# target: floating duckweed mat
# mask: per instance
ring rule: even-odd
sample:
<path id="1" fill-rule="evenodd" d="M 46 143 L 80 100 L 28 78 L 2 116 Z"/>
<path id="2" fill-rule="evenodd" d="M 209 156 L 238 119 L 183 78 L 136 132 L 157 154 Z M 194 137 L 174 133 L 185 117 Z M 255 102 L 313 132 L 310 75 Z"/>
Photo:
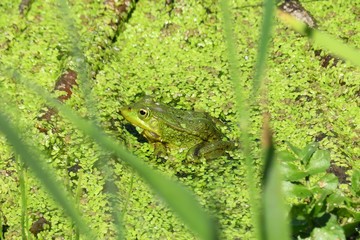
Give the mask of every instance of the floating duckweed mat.
<path id="1" fill-rule="evenodd" d="M 222 239 L 251 239 L 254 235 L 253 222 L 246 179 L 245 156 L 238 141 L 242 134 L 239 130 L 234 87 L 230 80 L 220 6 L 212 1 L 168 1 L 164 2 L 144 1 L 118 3 L 114 1 L 68 1 L 69 17 L 65 22 L 63 12 L 55 2 L 23 1 L 19 12 L 19 2 L 3 0 L 0 4 L 0 64 L 15 69 L 26 82 L 38 84 L 49 94 L 83 117 L 96 120 L 101 128 L 145 163 L 189 188 L 206 212 L 215 218 Z M 260 146 L 263 112 L 268 110 L 276 150 L 288 149 L 284 140 L 301 147 L 316 140 L 321 148 L 329 150 L 333 166 L 343 178 L 339 187 L 349 196 L 353 196 L 348 183 L 355 169 L 360 169 L 358 158 L 360 154 L 359 141 L 359 70 L 351 62 L 325 58 L 331 53 L 312 43 L 276 19 L 267 55 L 266 70 L 263 78 L 267 98 L 252 98 L 253 80 L 257 56 L 263 6 L 260 2 L 250 6 L 246 0 L 230 4 L 234 20 L 233 28 L 238 52 L 234 52 L 238 63 L 239 85 L 244 101 L 249 103 L 249 129 L 250 153 L 254 163 L 254 186 L 260 190 L 260 178 L 263 168 L 262 151 Z M 79 210 L 84 221 L 100 237 L 106 236 L 110 239 L 122 236 L 127 239 L 196 239 L 199 235 L 180 220 L 129 165 L 125 164 L 109 151 L 103 151 L 64 114 L 50 109 L 49 102 L 23 84 L 18 84 L 2 67 L 0 76 L 1 114 L 13 125 L 24 144 L 43 157 L 38 159 L 51 166 L 54 179 L 62 185 Z M 213 161 L 190 164 L 165 161 L 154 156 L 152 147 L 129 126 L 119 113 L 119 108 L 139 99 L 145 93 L 175 108 L 207 112 L 225 123 L 221 128 L 226 137 L 237 143 L 240 149 Z M 44 188 L 33 169 L 19 164 L 20 157 L 15 154 L 2 135 L 0 141 L 0 228 L 6 240 L 27 237 L 72 239 L 86 237 L 67 216 Z M 359 49 L 360 37 L 359 4 L 348 1 L 303 2 L 304 7 L 317 19 L 318 29 L 340 39 L 349 46 Z M 83 80 L 89 81 L 91 100 L 89 105 L 87 91 L 83 86 Z M 118 225 L 114 225 L 113 209 L 120 209 Z M 116 190 L 109 191 L 108 179 Z M 56 87 L 59 80 L 66 88 Z M 327 59 L 331 62 L 325 67 L 324 61 Z M 113 171 L 105 171 L 104 164 Z"/>

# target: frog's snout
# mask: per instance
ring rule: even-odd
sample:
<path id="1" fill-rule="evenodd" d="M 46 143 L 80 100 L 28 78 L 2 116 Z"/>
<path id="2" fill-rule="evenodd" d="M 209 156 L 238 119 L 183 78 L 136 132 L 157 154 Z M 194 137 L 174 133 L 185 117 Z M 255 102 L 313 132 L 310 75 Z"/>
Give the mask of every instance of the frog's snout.
<path id="1" fill-rule="evenodd" d="M 120 108 L 121 115 L 122 114 L 125 112 L 129 112 L 133 109 L 129 106 L 124 107 Z"/>

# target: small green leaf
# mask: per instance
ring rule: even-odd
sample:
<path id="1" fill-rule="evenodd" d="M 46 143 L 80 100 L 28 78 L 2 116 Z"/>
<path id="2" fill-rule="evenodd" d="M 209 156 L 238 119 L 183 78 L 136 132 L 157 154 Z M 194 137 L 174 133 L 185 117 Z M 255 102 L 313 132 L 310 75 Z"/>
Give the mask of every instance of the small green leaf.
<path id="1" fill-rule="evenodd" d="M 295 181 L 300 180 L 307 176 L 308 174 L 307 172 L 303 171 L 301 171 L 297 165 L 292 162 L 281 162 L 281 167 L 280 169 L 283 175 L 285 180 L 290 181 Z"/>
<path id="2" fill-rule="evenodd" d="M 327 199 L 328 211 L 331 211 L 336 208 L 343 204 L 346 199 L 346 197 L 342 195 L 340 191 L 336 191 L 330 195 Z"/>
<path id="3" fill-rule="evenodd" d="M 289 142 L 286 142 L 286 143 L 289 147 L 295 154 L 297 157 L 301 157 L 302 150 L 296 147 Z"/>
<path id="4" fill-rule="evenodd" d="M 355 221 L 355 222 L 348 223 L 342 226 L 343 229 L 347 238 L 348 236 L 350 240 L 350 236 L 354 235 L 354 234 L 358 233 L 358 227 L 360 224 L 360 219 L 359 221 Z"/>
<path id="5" fill-rule="evenodd" d="M 309 205 L 307 204 L 300 204 L 298 205 L 293 205 L 290 211 L 290 215 L 292 219 L 291 222 L 292 231 L 292 235 L 295 236 L 305 232 L 309 231 L 309 225 L 311 221 L 308 214 L 309 210 Z"/>
<path id="6" fill-rule="evenodd" d="M 322 219 L 327 212 L 325 211 L 327 210 L 326 201 L 325 201 L 328 195 L 327 193 L 323 193 L 321 194 L 315 195 L 316 198 L 313 199 L 316 200 L 312 202 L 311 205 L 313 207 L 311 213 L 312 216 L 318 219 Z"/>
<path id="7" fill-rule="evenodd" d="M 352 190 L 356 193 L 354 194 L 360 195 L 360 170 L 358 169 L 354 169 L 353 172 L 351 179 L 351 186 Z"/>
<path id="8" fill-rule="evenodd" d="M 296 158 L 291 152 L 287 151 L 282 151 L 275 154 L 277 154 L 277 158 L 281 161 L 279 162 L 293 162 L 297 160 L 297 156 Z"/>
<path id="9" fill-rule="evenodd" d="M 314 153 L 309 162 L 307 167 L 307 171 L 309 175 L 312 175 L 324 172 L 329 168 L 330 164 L 330 155 L 328 151 L 324 150 L 319 150 Z"/>
<path id="10" fill-rule="evenodd" d="M 312 231 L 311 238 L 311 239 L 322 240 L 345 240 L 345 235 L 343 230 L 339 224 L 337 222 L 336 216 L 332 215 L 331 216 L 327 223 L 325 227 L 320 228 L 316 228 Z"/>
<path id="11" fill-rule="evenodd" d="M 356 221 L 360 221 L 360 213 L 357 211 L 348 207 L 343 207 L 339 208 L 336 212 L 337 216 L 341 216 L 342 217 L 354 219 Z"/>
<path id="12" fill-rule="evenodd" d="M 314 193 L 323 194 L 329 194 L 333 192 L 337 189 L 338 183 L 338 178 L 333 174 L 326 174 L 316 182 L 316 183 L 312 189 L 313 189 Z"/>
<path id="13" fill-rule="evenodd" d="M 317 143 L 309 143 L 301 152 L 301 161 L 305 166 L 308 165 L 309 161 L 315 152 L 318 148 L 319 144 Z"/>
<path id="14" fill-rule="evenodd" d="M 294 197 L 303 198 L 310 197 L 313 195 L 311 191 L 304 186 L 302 185 L 294 184 L 290 182 L 286 181 L 284 181 L 282 185 L 285 195 L 289 197 Z"/>

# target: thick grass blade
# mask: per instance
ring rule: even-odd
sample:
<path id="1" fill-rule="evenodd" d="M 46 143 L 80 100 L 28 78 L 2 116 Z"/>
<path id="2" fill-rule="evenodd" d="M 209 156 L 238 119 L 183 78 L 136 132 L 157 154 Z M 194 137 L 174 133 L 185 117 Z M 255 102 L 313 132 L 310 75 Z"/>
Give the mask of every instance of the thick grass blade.
<path id="1" fill-rule="evenodd" d="M 283 194 L 281 190 L 281 175 L 279 170 L 279 166 L 273 156 L 266 161 L 269 161 L 267 172 L 267 177 L 266 181 L 264 185 L 265 186 L 263 196 L 263 205 L 264 223 L 263 227 L 264 233 L 262 239 L 271 240 L 276 240 L 281 239 L 283 240 L 290 239 L 290 235 L 289 224 L 286 219 L 286 210 L 283 197 Z M 273 149 L 269 149 L 269 153 L 273 151 Z"/>
<path id="2" fill-rule="evenodd" d="M 90 79 L 91 79 L 89 65 L 81 47 L 80 42 L 81 38 L 75 25 L 76 21 L 72 17 L 72 13 L 69 8 L 69 3 L 65 0 L 57 0 L 59 14 L 62 18 L 61 22 L 65 27 L 67 29 L 67 33 L 69 37 L 71 49 L 70 50 L 70 54 L 74 63 L 77 74 L 77 80 L 79 84 L 81 91 L 84 97 L 85 105 L 88 111 L 91 118 L 97 121 L 95 114 L 96 112 L 96 102 L 95 102 L 91 92 L 92 86 Z"/>
<path id="3" fill-rule="evenodd" d="M 93 87 L 93 83 L 90 72 L 94 71 L 89 64 L 84 54 L 84 51 L 81 47 L 81 42 L 87 40 L 82 39 L 76 26 L 76 22 L 67 0 L 57 0 L 59 14 L 62 18 L 61 22 L 67 30 L 67 34 L 70 41 L 70 55 L 74 64 L 74 69 L 77 73 L 77 80 L 82 94 L 89 118 L 98 125 L 99 121 L 97 106 L 92 91 Z M 105 190 L 107 195 L 111 196 L 109 199 L 109 205 L 111 209 L 113 220 L 117 234 L 117 239 L 122 239 L 124 238 L 122 222 L 120 217 L 116 215 L 119 211 L 113 196 L 117 196 L 117 192 L 115 187 L 111 187 L 115 184 L 110 180 L 111 178 L 112 172 L 106 165 L 107 158 L 104 153 L 101 153 L 102 156 L 98 160 L 102 162 L 101 166 L 101 170 L 104 174 L 106 185 Z"/>
<path id="4" fill-rule="evenodd" d="M 262 206 L 261 231 L 263 240 L 285 240 L 290 239 L 290 229 L 288 221 L 286 218 L 287 213 L 285 205 L 284 196 L 282 189 L 282 175 L 280 171 L 279 163 L 275 155 L 275 148 L 272 139 L 272 133 L 269 124 L 269 116 L 264 113 L 264 123 L 262 141 L 263 144 L 265 164 L 263 180 Z"/>
<path id="5" fill-rule="evenodd" d="M 17 154 L 19 154 L 21 161 L 32 170 L 35 175 L 41 182 L 43 184 L 47 191 L 59 205 L 63 208 L 64 212 L 68 215 L 81 230 L 82 233 L 90 239 L 94 239 L 94 234 L 82 218 L 79 212 L 75 207 L 73 201 L 66 197 L 67 194 L 63 188 L 59 187 L 59 185 L 56 181 L 49 166 L 44 165 L 45 161 L 42 157 L 35 153 L 31 151 L 27 145 L 22 141 L 19 135 L 17 130 L 9 123 L 5 115 L 0 112 L 0 130 L 5 136 L 10 145 L 11 145 Z"/>
<path id="6" fill-rule="evenodd" d="M 357 66 L 360 66 L 360 50 L 352 47 L 343 43 L 343 42 L 328 34 L 312 28 L 288 14 L 281 11 L 277 11 L 277 16 L 287 25 L 291 27 L 296 31 L 303 35 L 307 36 L 311 41 L 329 51 L 335 55 L 343 59 L 348 61 Z"/>
<path id="7" fill-rule="evenodd" d="M 191 192 L 179 183 L 171 180 L 159 172 L 151 168 L 126 150 L 122 145 L 118 144 L 116 140 L 106 135 L 93 123 L 80 117 L 69 108 L 54 99 L 40 87 L 25 79 L 15 70 L 10 68 L 4 70 L 19 83 L 25 85 L 28 89 L 33 91 L 46 100 L 51 105 L 57 108 L 61 114 L 69 120 L 77 128 L 92 139 L 107 152 L 112 152 L 120 159 L 125 162 L 133 168 L 168 205 L 180 218 L 200 239 L 209 240 L 218 238 L 216 225 L 212 218 L 204 211 Z M 62 201 L 60 205 L 68 207 Z M 78 227 L 84 228 L 83 224 Z M 41 180 L 45 180 L 42 176 Z M 47 175 L 45 177 L 51 177 Z"/>
<path id="8" fill-rule="evenodd" d="M 232 18 L 228 0 L 222 0 L 220 3 L 222 14 L 225 43 L 226 45 L 230 76 L 234 85 L 237 104 L 238 116 L 240 129 L 242 133 L 241 138 L 242 148 L 245 155 L 246 165 L 246 181 L 249 187 L 249 198 L 252 215 L 252 220 L 255 231 L 255 238 L 260 239 L 261 235 L 260 232 L 261 226 L 259 226 L 260 221 L 259 206 L 257 198 L 259 190 L 256 187 L 256 181 L 254 179 L 255 174 L 253 162 L 254 160 L 251 156 L 251 140 L 248 133 L 251 128 L 250 123 L 249 110 L 248 106 L 252 105 L 257 96 L 258 91 L 262 84 L 262 80 L 265 70 L 268 47 L 269 40 L 270 40 L 274 14 L 275 2 L 271 0 L 264 1 L 264 5 L 263 20 L 261 28 L 261 33 L 258 48 L 258 52 L 254 75 L 254 79 L 252 85 L 252 96 L 247 103 L 245 100 L 243 92 L 241 88 L 239 65 L 237 55 L 238 51 L 236 46 L 235 35 L 233 31 Z"/>
<path id="9" fill-rule="evenodd" d="M 245 101 L 243 92 L 241 88 L 241 81 L 239 69 L 238 70 L 239 63 L 237 59 L 237 55 L 238 51 L 236 45 L 235 35 L 233 31 L 233 24 L 232 26 L 233 19 L 228 0 L 221 0 L 220 5 L 222 14 L 223 30 L 229 67 L 230 77 L 234 85 L 237 107 L 237 113 L 241 134 L 240 138 L 242 151 L 244 151 L 246 171 L 246 183 L 248 186 L 249 198 L 249 202 L 253 225 L 254 227 L 254 238 L 260 239 L 259 222 L 258 199 L 257 201 L 258 191 L 256 188 L 256 180 L 254 180 L 255 173 L 251 151 L 251 140 L 249 134 L 250 126 L 249 103 Z"/>

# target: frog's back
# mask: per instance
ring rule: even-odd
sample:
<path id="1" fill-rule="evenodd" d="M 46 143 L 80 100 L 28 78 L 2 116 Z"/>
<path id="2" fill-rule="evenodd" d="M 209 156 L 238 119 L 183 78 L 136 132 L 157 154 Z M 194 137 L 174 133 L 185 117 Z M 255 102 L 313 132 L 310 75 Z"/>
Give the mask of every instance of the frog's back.
<path id="1" fill-rule="evenodd" d="M 171 108 L 165 105 L 160 108 L 162 111 L 167 107 L 166 115 L 157 114 L 165 124 L 178 131 L 184 132 L 190 135 L 195 136 L 203 140 L 210 141 L 214 139 L 218 139 L 223 136 L 219 129 L 216 126 L 215 122 L 212 117 L 207 114 L 208 113 L 183 110 Z"/>

